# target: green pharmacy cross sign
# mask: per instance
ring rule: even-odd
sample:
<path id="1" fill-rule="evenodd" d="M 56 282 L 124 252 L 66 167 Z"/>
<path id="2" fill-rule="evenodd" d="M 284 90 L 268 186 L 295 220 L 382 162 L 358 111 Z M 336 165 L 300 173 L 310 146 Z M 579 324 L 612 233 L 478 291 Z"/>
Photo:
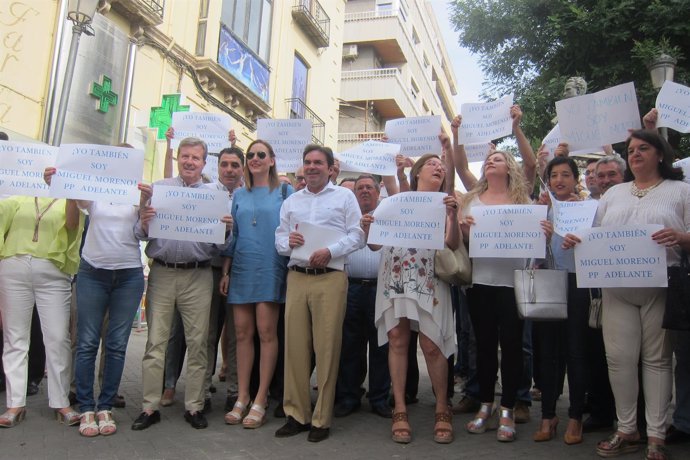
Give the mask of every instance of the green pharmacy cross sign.
<path id="1" fill-rule="evenodd" d="M 160 107 L 152 107 L 150 113 L 150 119 L 149 126 L 158 129 L 157 138 L 159 140 L 164 140 L 166 131 L 170 126 L 172 122 L 172 114 L 175 112 L 187 112 L 191 109 L 189 105 L 180 105 L 181 94 L 166 94 L 162 96 L 162 102 Z"/>
<path id="2" fill-rule="evenodd" d="M 112 91 L 112 79 L 105 75 L 101 75 L 101 85 L 97 82 L 93 82 L 91 90 L 89 94 L 98 99 L 96 106 L 96 110 L 102 113 L 108 113 L 110 105 L 115 106 L 118 102 L 118 95 Z"/>

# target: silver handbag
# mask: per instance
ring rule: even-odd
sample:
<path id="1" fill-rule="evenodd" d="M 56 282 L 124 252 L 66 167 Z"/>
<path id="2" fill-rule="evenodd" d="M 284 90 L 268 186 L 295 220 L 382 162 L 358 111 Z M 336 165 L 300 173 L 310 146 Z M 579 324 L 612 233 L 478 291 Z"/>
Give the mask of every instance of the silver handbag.
<path id="1" fill-rule="evenodd" d="M 564 270 L 544 269 L 535 269 L 535 260 L 530 258 L 525 269 L 514 271 L 514 288 L 519 318 L 523 319 L 542 320 L 562 320 L 567 319 L 568 272 Z"/>

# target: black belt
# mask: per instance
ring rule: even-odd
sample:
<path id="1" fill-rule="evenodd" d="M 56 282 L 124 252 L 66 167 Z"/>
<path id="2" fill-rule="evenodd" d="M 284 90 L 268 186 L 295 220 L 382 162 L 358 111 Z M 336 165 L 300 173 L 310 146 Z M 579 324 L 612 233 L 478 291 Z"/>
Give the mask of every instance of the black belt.
<path id="1" fill-rule="evenodd" d="M 377 284 L 377 278 L 355 278 L 352 277 L 348 278 L 349 283 L 353 284 L 357 284 L 365 286 L 376 286 Z"/>
<path id="2" fill-rule="evenodd" d="M 320 275 L 337 271 L 341 271 L 336 269 L 327 267 L 323 268 L 307 268 L 298 266 L 294 266 L 290 267 L 290 270 L 310 275 Z"/>
<path id="3" fill-rule="evenodd" d="M 154 259 L 154 262 L 160 265 L 164 266 L 168 268 L 181 269 L 186 269 L 205 268 L 210 266 L 212 260 L 199 261 L 191 262 L 173 263 L 169 263 L 159 259 Z"/>

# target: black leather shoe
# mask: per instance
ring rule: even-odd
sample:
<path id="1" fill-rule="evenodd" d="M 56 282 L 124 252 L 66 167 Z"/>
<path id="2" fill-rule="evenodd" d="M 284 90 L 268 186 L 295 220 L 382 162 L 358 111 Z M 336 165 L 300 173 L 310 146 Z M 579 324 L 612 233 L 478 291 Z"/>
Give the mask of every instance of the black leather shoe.
<path id="1" fill-rule="evenodd" d="M 212 393 L 216 393 L 217 391 L 217 387 L 216 389 L 215 385 L 211 384 L 209 388 L 209 392 Z"/>
<path id="2" fill-rule="evenodd" d="M 583 432 L 588 433 L 600 431 L 610 431 L 613 427 L 613 421 L 608 421 L 602 420 L 591 416 L 584 420 L 583 425 Z"/>
<path id="3" fill-rule="evenodd" d="M 144 430 L 148 428 L 152 425 L 156 423 L 160 422 L 160 411 L 155 411 L 150 414 L 143 412 L 138 417 L 133 423 L 131 429 L 136 431 L 140 430 Z"/>
<path id="4" fill-rule="evenodd" d="M 126 406 L 126 402 L 123 396 L 118 394 L 114 397 L 113 401 L 112 406 L 116 408 L 125 408 Z"/>
<path id="5" fill-rule="evenodd" d="M 392 412 L 390 408 L 384 403 L 378 403 L 380 404 L 375 404 L 371 406 L 371 408 L 372 412 L 384 418 L 392 418 Z"/>
<path id="6" fill-rule="evenodd" d="M 690 441 L 690 433 L 685 432 L 678 429 L 673 425 L 670 425 L 667 431 L 665 440 L 667 444 L 676 444 L 685 443 Z"/>
<path id="7" fill-rule="evenodd" d="M 360 408 L 360 404 L 354 404 L 340 403 L 335 405 L 334 410 L 334 417 L 345 417 L 355 412 Z"/>
<path id="8" fill-rule="evenodd" d="M 204 405 L 202 411 L 204 413 L 208 413 L 212 410 L 212 406 L 211 399 L 209 398 L 205 398 L 204 403 Z"/>
<path id="9" fill-rule="evenodd" d="M 279 418 L 285 418 L 286 416 L 283 406 L 282 402 L 283 401 L 279 402 L 274 410 L 274 414 L 273 412 L 274 417 Z"/>
<path id="10" fill-rule="evenodd" d="M 37 383 L 33 381 L 29 381 L 27 385 L 27 389 L 26 394 L 27 396 L 31 396 L 36 395 L 39 391 L 39 387 Z"/>
<path id="11" fill-rule="evenodd" d="M 186 411 L 184 415 L 185 420 L 195 429 L 203 429 L 208 427 L 208 423 L 204 415 L 203 411 L 196 411 L 193 415 L 190 411 Z"/>
<path id="12" fill-rule="evenodd" d="M 228 395 L 226 399 L 224 409 L 226 413 L 232 411 L 237 400 L 237 396 L 236 394 L 234 395 Z"/>
<path id="13" fill-rule="evenodd" d="M 329 428 L 312 427 L 309 433 L 308 438 L 308 442 L 319 442 L 324 440 L 329 437 Z"/>
<path id="14" fill-rule="evenodd" d="M 288 415 L 286 424 L 284 425 L 275 432 L 275 437 L 289 437 L 294 436 L 302 432 L 307 431 L 311 429 L 311 424 L 303 424 L 298 422 L 292 417 Z"/>

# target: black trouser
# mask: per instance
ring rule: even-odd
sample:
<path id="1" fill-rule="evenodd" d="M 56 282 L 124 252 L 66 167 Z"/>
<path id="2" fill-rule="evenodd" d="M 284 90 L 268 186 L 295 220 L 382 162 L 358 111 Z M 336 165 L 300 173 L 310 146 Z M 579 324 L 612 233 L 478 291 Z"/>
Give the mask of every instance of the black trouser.
<path id="1" fill-rule="evenodd" d="M 494 391 L 498 368 L 498 343 L 501 348 L 501 373 L 502 389 L 501 406 L 508 408 L 514 407 L 523 367 L 522 344 L 523 322 L 518 316 L 513 288 L 481 285 L 475 285 L 468 292 L 470 314 L 477 342 L 477 371 L 479 382 L 479 397 L 481 402 L 492 402 L 494 398 Z"/>
<path id="2" fill-rule="evenodd" d="M 555 417 L 556 402 L 561 392 L 561 370 L 566 363 L 570 400 L 569 417 L 574 419 L 581 420 L 584 409 L 584 404 L 587 379 L 587 342 L 589 307 L 589 293 L 587 289 L 578 289 L 575 273 L 570 273 L 568 279 L 568 292 L 567 321 L 534 321 L 533 325 L 539 348 L 538 356 L 540 361 L 540 389 L 542 393 L 542 419 L 550 419 Z"/>
<path id="3" fill-rule="evenodd" d="M 612 424 L 616 417 L 615 412 L 615 401 L 610 384 L 608 373 L 608 369 L 603 338 L 602 329 L 598 329 L 588 328 L 587 335 L 587 360 L 588 374 L 587 391 L 591 417 L 606 424 Z"/>

